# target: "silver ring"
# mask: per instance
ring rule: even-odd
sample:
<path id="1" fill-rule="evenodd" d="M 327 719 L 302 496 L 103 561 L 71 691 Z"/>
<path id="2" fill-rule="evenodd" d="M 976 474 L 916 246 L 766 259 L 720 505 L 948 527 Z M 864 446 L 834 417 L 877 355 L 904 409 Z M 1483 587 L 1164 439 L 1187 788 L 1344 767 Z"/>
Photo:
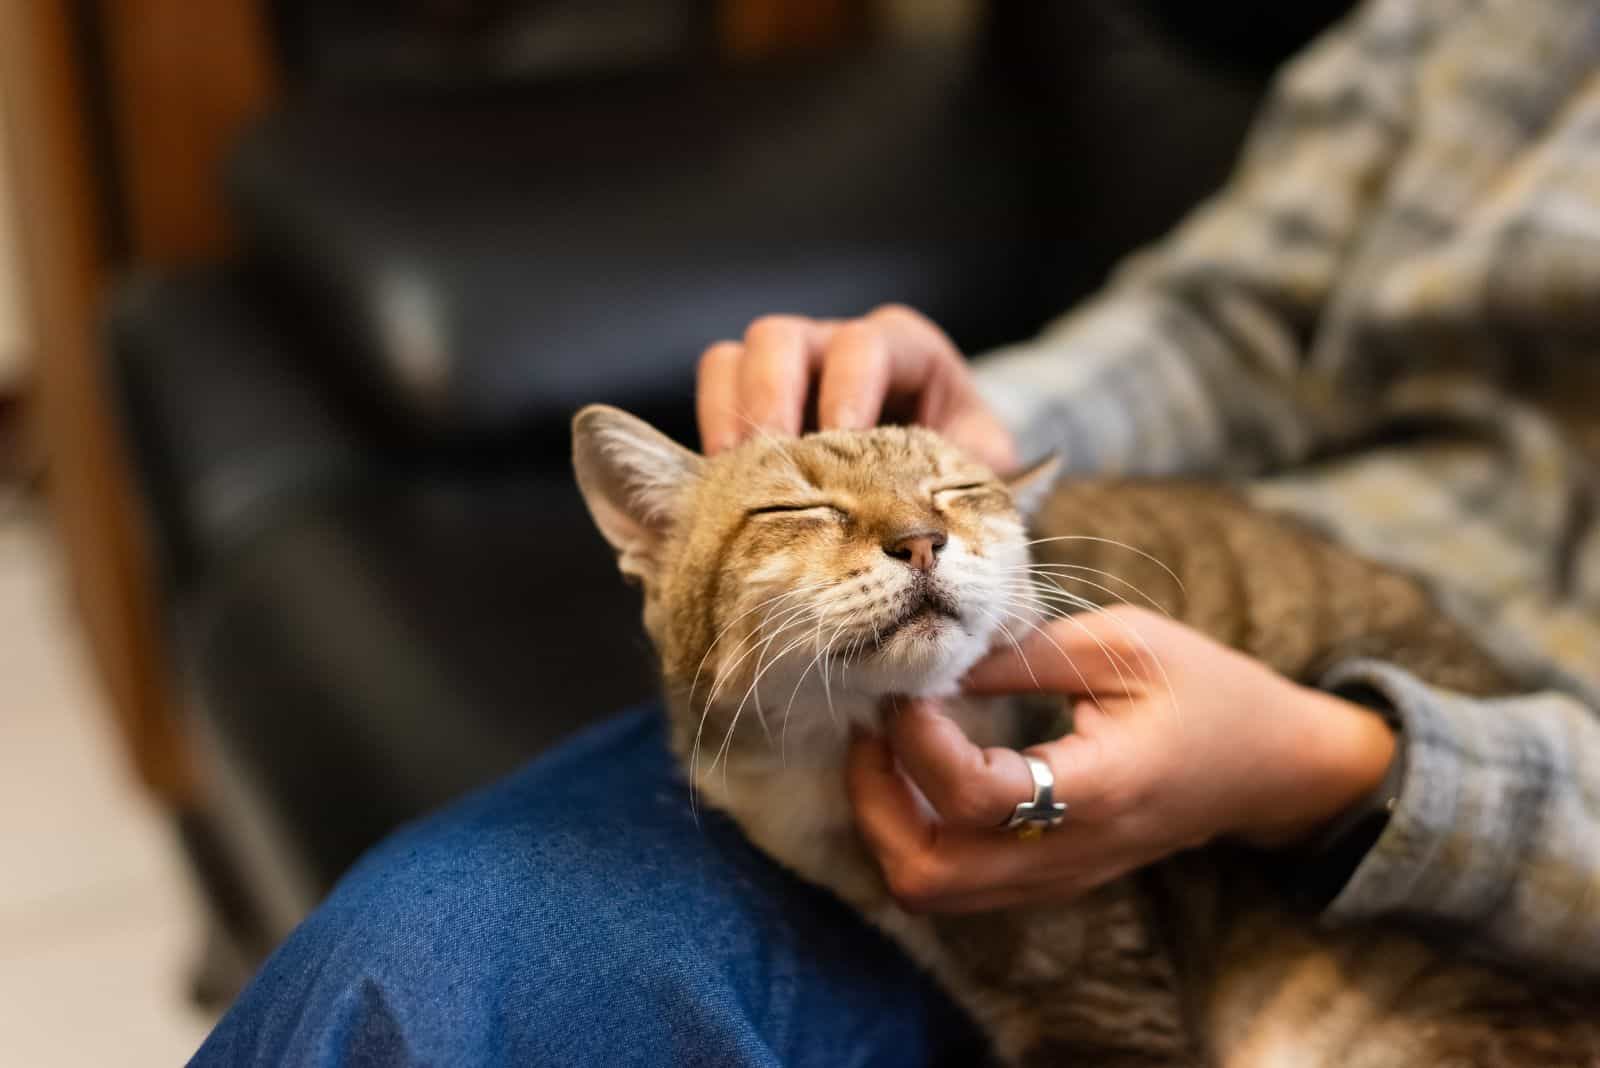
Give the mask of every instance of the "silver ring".
<path id="1" fill-rule="evenodd" d="M 1024 754 L 1020 754 L 1027 763 L 1033 783 L 1033 797 L 1029 800 L 1018 804 L 1003 828 L 1009 830 L 1026 827 L 1037 831 L 1058 826 L 1062 821 L 1068 807 L 1064 802 L 1055 801 L 1053 794 L 1055 782 L 1053 773 L 1046 762 L 1038 758 Z"/>

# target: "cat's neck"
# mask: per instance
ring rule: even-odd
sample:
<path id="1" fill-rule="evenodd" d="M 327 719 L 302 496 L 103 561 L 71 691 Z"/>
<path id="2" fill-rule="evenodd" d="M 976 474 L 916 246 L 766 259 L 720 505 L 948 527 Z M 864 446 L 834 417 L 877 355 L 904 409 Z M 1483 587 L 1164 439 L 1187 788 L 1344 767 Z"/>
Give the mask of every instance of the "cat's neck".
<path id="1" fill-rule="evenodd" d="M 847 760 L 851 736 L 858 732 L 880 733 L 895 712 L 897 699 L 846 691 L 807 690 L 801 690 L 793 703 L 744 703 L 743 708 L 716 706 L 697 716 L 676 716 L 675 744 L 684 767 L 697 787 L 709 795 L 723 793 L 723 785 L 735 780 L 757 780 L 777 775 L 790 783 L 800 776 L 814 776 L 836 787 Z M 1007 699 L 954 696 L 940 699 L 940 710 L 957 722 L 970 739 L 980 746 L 1015 744 L 1015 722 Z"/>
<path id="2" fill-rule="evenodd" d="M 823 693 L 819 688 L 813 692 L 802 691 L 791 701 L 745 701 L 742 708 L 733 703 L 715 705 L 692 716 L 678 716 L 676 743 L 686 769 L 697 782 L 707 775 L 728 776 L 766 775 L 778 770 L 832 774 L 844 766 L 853 730 L 879 731 L 883 725 L 880 699 L 852 692 Z"/>
<path id="3" fill-rule="evenodd" d="M 893 715 L 893 702 L 861 694 L 833 693 L 831 706 L 819 695 L 803 695 L 789 711 L 786 729 L 781 709 L 767 724 L 770 739 L 757 723 L 740 725 L 733 732 L 738 741 L 720 749 L 723 737 L 701 737 L 697 755 L 692 731 L 677 737 L 680 756 L 702 803 L 730 814 L 755 844 L 810 880 L 827 885 L 861 908 L 882 897 L 881 880 L 859 843 L 844 778 L 853 724 L 879 731 L 886 715 Z M 942 700 L 942 707 L 978 745 L 1015 744 L 1016 722 L 1014 705 L 1005 699 L 953 697 Z"/>

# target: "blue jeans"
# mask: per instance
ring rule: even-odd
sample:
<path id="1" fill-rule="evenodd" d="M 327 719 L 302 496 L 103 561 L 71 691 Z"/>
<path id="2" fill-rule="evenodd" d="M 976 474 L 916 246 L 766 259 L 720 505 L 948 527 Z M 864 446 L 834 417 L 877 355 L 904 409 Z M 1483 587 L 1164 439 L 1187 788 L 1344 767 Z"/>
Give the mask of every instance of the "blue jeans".
<path id="1" fill-rule="evenodd" d="M 691 816 L 685 784 L 666 748 L 662 712 L 648 707 L 602 723 L 500 782 L 395 835 L 366 856 L 268 961 L 196 1055 L 194 1064 L 395 1065 L 908 1065 L 980 1063 L 984 1046 L 969 1022 L 894 946 L 830 895 L 803 884 L 758 853 L 724 817 L 703 811 L 698 827 Z"/>

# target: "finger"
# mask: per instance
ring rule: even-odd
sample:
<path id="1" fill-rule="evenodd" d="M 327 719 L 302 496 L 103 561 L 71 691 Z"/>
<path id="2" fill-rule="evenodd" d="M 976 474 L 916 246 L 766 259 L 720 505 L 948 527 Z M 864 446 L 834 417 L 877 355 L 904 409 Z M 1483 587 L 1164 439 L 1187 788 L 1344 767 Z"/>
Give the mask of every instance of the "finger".
<path id="1" fill-rule="evenodd" d="M 1096 828 L 1074 828 L 1048 832 L 1043 838 L 1024 841 L 1002 834 L 998 844 L 1004 859 L 989 870 L 995 873 L 1003 869 L 1009 881 L 926 896 L 916 901 L 916 911 L 924 913 L 957 914 L 993 911 L 1004 908 L 1070 901 L 1136 868 L 1137 864 Z"/>
<path id="2" fill-rule="evenodd" d="M 859 321 L 844 325 L 835 332 L 823 356 L 819 390 L 818 421 L 822 429 L 865 429 L 876 425 L 881 414 L 884 398 L 889 389 L 890 357 L 882 334 L 870 323 Z"/>
<path id="3" fill-rule="evenodd" d="M 966 914 L 1041 903 L 1070 901 L 1106 881 L 1093 876 L 1086 877 L 1078 872 L 1059 872 L 1052 868 L 1042 872 L 1038 861 L 1040 852 L 1051 848 L 1053 844 L 1042 844 L 1037 840 L 1019 841 L 1012 835 L 1001 839 L 1008 857 L 1015 858 L 1027 881 L 934 895 L 916 901 L 916 911 L 921 913 Z"/>
<path id="4" fill-rule="evenodd" d="M 740 438 L 740 419 L 738 413 L 739 367 L 744 350 L 740 342 L 722 341 L 707 348 L 701 357 L 697 370 L 696 403 L 697 422 L 700 432 L 702 449 L 706 455 L 713 455 L 736 444 Z"/>
<path id="5" fill-rule="evenodd" d="M 947 862 L 950 856 L 960 865 L 969 855 L 971 846 L 953 851 L 931 809 L 898 767 L 891 747 L 881 738 L 858 739 L 852 744 L 847 770 L 847 782 L 858 832 L 877 862 L 892 896 L 906 908 L 919 912 L 924 904 L 976 891 L 972 875 Z M 992 846 L 1000 843 L 977 843 Z"/>
<path id="6" fill-rule="evenodd" d="M 1070 899 L 1136 867 L 1147 856 L 1119 823 L 1111 822 L 1069 822 L 1028 840 L 1004 829 L 968 829 L 936 825 L 922 834 L 919 847 L 879 855 L 884 874 L 896 898 L 918 912 L 968 912 L 1028 902 Z"/>
<path id="7" fill-rule="evenodd" d="M 890 361 L 887 394 L 916 397 L 916 421 L 935 429 L 998 473 L 1008 473 L 1018 466 L 1014 442 L 1009 431 L 983 405 L 972 403 L 975 392 L 970 371 L 958 348 L 931 320 L 904 306 L 890 305 L 878 309 L 868 318 L 884 343 Z"/>
<path id="8" fill-rule="evenodd" d="M 891 395 L 917 398 L 916 421 L 937 429 L 941 427 L 950 407 L 947 396 L 953 372 L 965 367 L 960 352 L 945 334 L 924 316 L 902 306 L 888 305 L 877 309 L 865 320 L 881 340 L 888 358 L 887 392 Z"/>
<path id="9" fill-rule="evenodd" d="M 943 826 L 911 781 L 900 771 L 893 749 L 881 738 L 864 738 L 853 743 L 846 775 L 858 831 L 878 862 L 893 896 L 911 911 L 973 912 L 987 905 L 1069 897 L 1095 884 L 1093 872 L 1117 868 L 1124 844 L 1114 830 L 1093 824 L 1060 829 L 1040 841 L 1025 842 L 999 829 L 971 830 Z"/>
<path id="10" fill-rule="evenodd" d="M 878 736 L 865 736 L 852 741 L 847 764 L 847 787 L 859 830 L 868 847 L 884 864 L 926 853 L 932 849 L 936 835 L 936 822 L 932 812 L 900 770 L 893 751 L 885 739 Z"/>
<path id="11" fill-rule="evenodd" d="M 1003 476 L 1015 473 L 1020 466 L 1015 443 L 1010 431 L 987 409 L 976 406 L 968 406 L 950 417 L 939 429 L 943 436 L 982 462 L 996 473 Z"/>
<path id="12" fill-rule="evenodd" d="M 1029 747 L 1022 753 L 1042 761 L 1049 767 L 1053 781 L 1052 792 L 1053 800 L 1067 804 L 1065 814 L 1068 819 L 1077 821 L 1086 815 L 1092 817 L 1081 822 L 1102 823 L 1106 815 L 1102 801 L 1106 782 L 1114 778 L 1119 782 L 1126 778 L 1125 768 L 1116 764 L 1114 754 L 1108 751 L 1100 736 L 1078 730 L 1049 742 Z M 1079 702 L 1074 710 L 1075 726 L 1079 728 L 1093 717 L 1104 714 L 1091 702 Z"/>
<path id="13" fill-rule="evenodd" d="M 753 323 L 745 335 L 743 358 L 739 361 L 738 406 L 742 438 L 762 430 L 793 436 L 801 431 L 812 370 L 821 356 L 817 325 L 799 316 L 766 316 Z"/>
<path id="14" fill-rule="evenodd" d="M 1034 784 L 1026 762 L 1018 751 L 1001 748 L 981 748 L 970 741 L 958 725 L 939 711 L 935 702 L 920 700 L 899 701 L 899 712 L 888 718 L 888 740 L 902 767 L 943 821 L 952 826 L 993 829 L 1011 817 L 1017 805 L 1032 798 Z"/>
<path id="15" fill-rule="evenodd" d="M 1150 662 L 1130 632 L 1105 624 L 1107 613 L 1095 612 L 1052 620 L 1014 644 L 997 649 L 974 666 L 962 681 L 964 691 L 973 694 L 1005 694 L 1037 691 L 1102 698 L 1132 694 L 1141 687 L 1144 667 Z"/>
<path id="16" fill-rule="evenodd" d="M 962 913 L 1024 902 L 1070 898 L 1103 880 L 1093 874 L 1102 870 L 1100 855 L 1118 847 L 1093 829 L 1085 828 L 1083 841 L 1075 840 L 1065 829 L 1049 833 L 1043 840 L 1024 841 L 1005 831 L 940 830 L 937 825 L 924 837 L 914 837 L 896 817 L 902 815 L 890 809 L 856 808 L 857 828 L 878 862 L 891 895 L 908 911 Z"/>

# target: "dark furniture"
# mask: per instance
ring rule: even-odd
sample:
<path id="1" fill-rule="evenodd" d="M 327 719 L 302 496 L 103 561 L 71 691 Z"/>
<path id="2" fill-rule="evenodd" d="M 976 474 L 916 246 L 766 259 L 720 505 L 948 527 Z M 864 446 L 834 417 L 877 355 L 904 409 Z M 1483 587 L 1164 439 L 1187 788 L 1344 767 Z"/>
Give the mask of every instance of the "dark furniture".
<path id="1" fill-rule="evenodd" d="M 583 510 L 568 471 L 567 419 L 588 400 L 618 403 L 691 440 L 693 363 L 703 346 L 771 310 L 846 316 L 892 300 L 923 308 L 971 352 L 1028 334 L 1093 286 L 1119 254 L 1159 233 L 1222 178 L 1271 67 L 1343 5 L 1220 4 L 1197 26 L 1186 4 L 1081 2 L 1001 4 L 970 40 L 881 46 L 812 63 L 740 69 L 670 64 L 634 74 L 535 82 L 328 85 L 296 94 L 240 144 L 226 181 L 245 252 L 236 262 L 127 281 L 109 317 L 115 377 L 162 573 L 167 614 L 208 783 L 208 805 L 184 821 L 184 836 L 229 940 L 249 960 L 270 947 L 361 851 L 389 829 L 522 762 L 560 737 L 652 692 L 652 667 L 635 606 Z"/>

